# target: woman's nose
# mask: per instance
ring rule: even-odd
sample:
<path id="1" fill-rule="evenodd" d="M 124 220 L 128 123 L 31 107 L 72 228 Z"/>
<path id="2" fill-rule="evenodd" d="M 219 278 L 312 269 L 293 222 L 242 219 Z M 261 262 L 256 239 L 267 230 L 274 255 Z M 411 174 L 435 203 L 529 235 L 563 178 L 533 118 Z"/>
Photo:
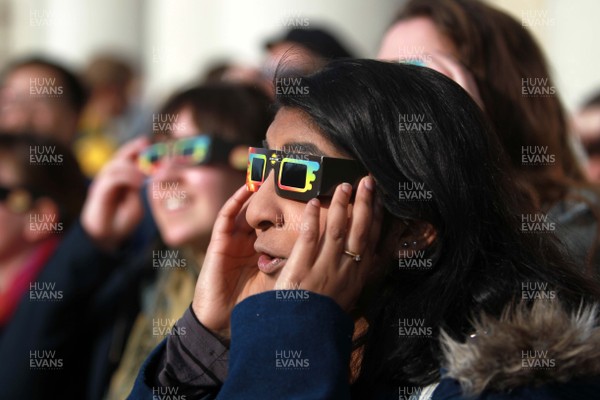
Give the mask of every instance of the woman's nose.
<path id="1" fill-rule="evenodd" d="M 246 218 L 249 225 L 256 229 L 265 229 L 276 224 L 277 215 L 281 215 L 279 202 L 279 198 L 276 194 L 274 187 L 275 172 L 271 170 L 257 192 L 251 197 L 246 214 Z"/>

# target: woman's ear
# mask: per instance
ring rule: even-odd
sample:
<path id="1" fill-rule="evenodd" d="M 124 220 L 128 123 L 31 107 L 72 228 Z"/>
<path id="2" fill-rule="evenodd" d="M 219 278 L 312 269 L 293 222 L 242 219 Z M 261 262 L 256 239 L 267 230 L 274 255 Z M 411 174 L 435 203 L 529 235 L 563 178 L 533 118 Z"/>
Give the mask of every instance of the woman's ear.
<path id="1" fill-rule="evenodd" d="M 60 220 L 59 207 L 53 200 L 47 197 L 42 197 L 34 202 L 33 205 L 25 215 L 26 221 L 23 228 L 24 229 L 23 236 L 28 243 L 35 243 L 45 239 L 53 234 L 60 233 L 64 227 Z"/>
<path id="2" fill-rule="evenodd" d="M 418 254 L 420 254 L 434 242 L 437 236 L 437 232 L 434 227 L 430 223 L 422 221 L 406 221 L 397 219 L 392 222 L 378 246 L 379 255 L 383 260 L 388 259 L 411 258 Z"/>
<path id="3" fill-rule="evenodd" d="M 400 258 L 409 258 L 414 256 L 415 252 L 420 252 L 430 247 L 437 237 L 437 232 L 434 227 L 430 223 L 422 221 L 409 221 L 401 224 L 399 228 L 398 242 L 395 246 L 398 252 Z"/>

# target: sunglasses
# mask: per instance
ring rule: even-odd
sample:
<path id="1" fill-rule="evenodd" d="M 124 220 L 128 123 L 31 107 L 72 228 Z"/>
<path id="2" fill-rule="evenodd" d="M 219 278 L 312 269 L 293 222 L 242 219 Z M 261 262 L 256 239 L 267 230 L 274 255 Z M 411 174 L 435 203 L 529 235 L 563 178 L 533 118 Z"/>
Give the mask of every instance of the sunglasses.
<path id="1" fill-rule="evenodd" d="M 229 166 L 234 169 L 242 171 L 246 168 L 247 160 L 247 155 L 246 146 L 232 143 L 209 135 L 201 135 L 193 137 L 185 138 L 172 141 L 156 143 L 148 147 L 138 155 L 138 166 L 143 173 L 150 175 L 154 173 L 164 160 L 168 158 L 178 165 L 185 166 L 195 166 L 211 164 L 224 164 Z"/>
<path id="2" fill-rule="evenodd" d="M 354 160 L 285 152 L 263 148 L 250 147 L 248 157 L 246 186 L 249 191 L 256 192 L 267 178 L 270 170 L 275 169 L 275 177 L 274 182 L 277 195 L 284 198 L 306 202 L 313 198 L 332 196 L 337 185 L 346 181 L 355 187 L 360 179 L 368 174 L 366 170 L 361 164 Z"/>
<path id="3" fill-rule="evenodd" d="M 0 202 L 5 203 L 8 209 L 15 213 L 21 213 L 26 211 L 30 209 L 33 203 L 34 197 L 30 191 L 26 189 L 20 188 L 11 188 L 0 186 Z"/>

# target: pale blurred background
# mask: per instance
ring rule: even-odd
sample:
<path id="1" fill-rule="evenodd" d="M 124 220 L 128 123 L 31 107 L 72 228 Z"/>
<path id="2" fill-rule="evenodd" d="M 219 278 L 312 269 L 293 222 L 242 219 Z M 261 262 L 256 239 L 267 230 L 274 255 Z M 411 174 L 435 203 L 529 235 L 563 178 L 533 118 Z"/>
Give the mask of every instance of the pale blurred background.
<path id="1" fill-rule="evenodd" d="M 140 67 L 144 75 L 143 101 L 151 106 L 159 103 L 175 89 L 199 78 L 214 61 L 227 60 L 258 66 L 264 54 L 263 43 L 301 21 L 313 25 L 325 25 L 335 33 L 359 56 L 374 57 L 383 33 L 403 0 L 218 0 L 0 0 L 0 67 L 13 58 L 34 52 L 54 57 L 75 69 L 81 68 L 95 54 L 108 50 L 124 55 Z M 573 110 L 600 86 L 600 54 L 598 50 L 600 2 L 596 0 L 489 0 L 495 5 L 510 12 L 525 23 L 533 21 L 532 16 L 538 17 L 531 27 L 550 60 L 559 91 L 568 109 Z"/>

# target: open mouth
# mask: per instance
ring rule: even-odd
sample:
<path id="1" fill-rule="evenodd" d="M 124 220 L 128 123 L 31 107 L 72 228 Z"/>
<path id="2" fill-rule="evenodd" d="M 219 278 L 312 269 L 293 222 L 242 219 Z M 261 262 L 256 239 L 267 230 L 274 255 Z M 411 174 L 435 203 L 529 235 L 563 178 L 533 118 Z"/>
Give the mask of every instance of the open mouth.
<path id="1" fill-rule="evenodd" d="M 257 264 L 260 271 L 266 274 L 271 274 L 283 267 L 283 266 L 287 260 L 287 258 L 273 256 L 265 253 L 260 253 L 260 255 Z"/>

